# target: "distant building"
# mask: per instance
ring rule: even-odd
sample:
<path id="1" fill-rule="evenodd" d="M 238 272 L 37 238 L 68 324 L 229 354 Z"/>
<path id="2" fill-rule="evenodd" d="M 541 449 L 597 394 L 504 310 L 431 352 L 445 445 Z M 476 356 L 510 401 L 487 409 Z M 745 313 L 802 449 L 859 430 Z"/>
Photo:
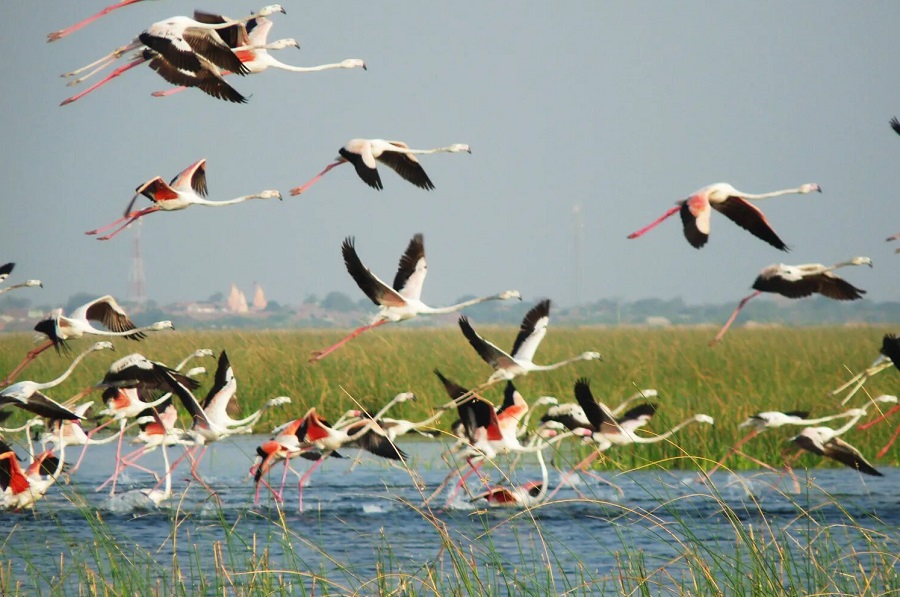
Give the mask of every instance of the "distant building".
<path id="1" fill-rule="evenodd" d="M 227 310 L 232 313 L 246 313 L 249 311 L 245 295 L 242 291 L 237 288 L 236 284 L 232 284 L 226 303 Z"/>
<path id="2" fill-rule="evenodd" d="M 253 298 L 252 307 L 253 311 L 262 311 L 266 309 L 267 305 L 267 301 L 264 294 L 263 290 L 259 284 L 256 284 Z"/>

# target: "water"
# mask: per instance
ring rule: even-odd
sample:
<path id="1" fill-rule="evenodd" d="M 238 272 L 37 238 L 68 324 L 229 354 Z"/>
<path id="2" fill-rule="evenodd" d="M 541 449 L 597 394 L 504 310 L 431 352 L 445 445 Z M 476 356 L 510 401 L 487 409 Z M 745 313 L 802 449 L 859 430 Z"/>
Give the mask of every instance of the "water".
<path id="1" fill-rule="evenodd" d="M 53 487 L 32 513 L 0 513 L 7 532 L 3 550 L 11 578 L 43 589 L 51 582 L 73 587 L 84 580 L 71 572 L 72 563 L 103 572 L 113 565 L 91 548 L 99 535 L 118 542 L 130 565 L 147 566 L 151 578 L 171 573 L 173 553 L 200 578 L 215 578 L 216 563 L 224 558 L 235 571 L 247 570 L 253 557 L 267 556 L 267 568 L 317 572 L 347 589 L 370 593 L 378 590 L 363 584 L 384 569 L 422 575 L 425 566 L 448 575 L 453 570 L 440 529 L 484 570 L 527 587 L 553 584 L 556 590 L 616 578 L 622 558 L 641 553 L 649 569 L 666 565 L 667 575 L 684 569 L 684 542 L 693 542 L 711 555 L 734 553 L 740 540 L 726 510 L 746 528 L 765 535 L 785 530 L 801 549 L 819 529 L 850 523 L 834 540 L 860 550 L 866 547 L 858 527 L 891 533 L 895 545 L 900 524 L 896 469 L 884 469 L 885 478 L 864 477 L 848 469 L 797 471 L 797 487 L 790 477 L 762 471 L 736 475 L 726 471 L 714 474 L 715 493 L 692 472 L 648 470 L 602 476 L 618 489 L 586 475 L 574 478 L 554 495 L 552 502 L 530 511 L 482 507 L 462 492 L 447 505 L 448 488 L 431 503 L 431 511 L 420 507 L 449 471 L 440 459 L 441 443 L 419 441 L 402 444 L 424 489 L 418 490 L 409 472 L 367 455 L 351 472 L 357 449 L 343 449 L 344 459 L 328 459 L 313 475 L 304 492 L 304 512 L 298 512 L 297 476 L 289 472 L 282 506 L 263 488 L 259 505 L 254 505 L 252 481 L 247 474 L 256 449 L 266 436 L 245 436 L 211 445 L 200 466 L 201 477 L 215 489 L 216 497 L 190 479 L 186 463 L 173 473 L 173 498 L 158 508 L 139 491 L 155 485 L 151 475 L 132 469 L 122 475 L 116 497 L 93 491 L 113 470 L 115 445 L 90 447 L 86 461 L 69 482 Z M 540 470 L 532 457 L 521 460 L 512 479 L 517 483 L 540 479 Z M 139 462 L 158 472 L 164 467 L 159 449 Z M 284 468 L 278 463 L 268 478 L 277 488 Z M 291 465 L 301 473 L 309 467 L 309 461 L 294 459 Z M 495 484 L 503 480 L 498 469 L 484 466 Z M 550 488 L 558 486 L 560 472 L 550 469 Z M 473 475 L 468 483 L 474 493 L 483 487 Z M 69 448 L 67 459 L 73 462 L 81 449 Z M 181 448 L 169 448 L 172 460 L 181 454 Z"/>

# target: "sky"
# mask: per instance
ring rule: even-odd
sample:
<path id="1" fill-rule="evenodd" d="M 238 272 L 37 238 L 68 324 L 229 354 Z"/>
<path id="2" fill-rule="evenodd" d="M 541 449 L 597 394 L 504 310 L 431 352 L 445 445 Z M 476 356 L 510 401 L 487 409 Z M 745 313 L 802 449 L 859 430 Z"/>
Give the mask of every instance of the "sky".
<path id="1" fill-rule="evenodd" d="M 900 2 L 712 2 L 301 2 L 285 0 L 268 39 L 295 37 L 303 47 L 277 52 L 281 61 L 304 67 L 362 57 L 369 68 L 300 74 L 273 70 L 230 81 L 250 101 L 244 105 L 225 103 L 193 90 L 163 99 L 149 95 L 169 85 L 144 66 L 65 108 L 58 104 L 77 91 L 58 77 L 131 40 L 155 21 L 201 9 L 238 17 L 260 7 L 230 0 L 157 0 L 126 7 L 55 43 L 46 43 L 46 34 L 94 13 L 112 0 L 4 2 L 0 41 L 2 160 L 0 260 L 18 263 L 10 283 L 40 277 L 45 288 L 21 290 L 36 304 L 62 304 L 76 292 L 129 298 L 135 239 L 132 229 L 105 243 L 83 234 L 120 217 L 136 186 L 158 175 L 167 180 L 204 157 L 211 201 L 277 188 L 286 197 L 216 209 L 197 207 L 145 217 L 140 232 L 147 296 L 161 303 L 205 299 L 235 283 L 249 294 L 258 282 L 269 299 L 288 305 L 335 290 L 364 299 L 343 266 L 340 249 L 343 238 L 354 235 L 360 259 L 385 281 L 392 280 L 399 257 L 414 233 L 424 233 L 430 273 L 422 299 L 434 306 L 514 288 L 529 302 L 548 297 L 565 306 L 605 299 L 681 298 L 691 304 L 731 302 L 745 295 L 760 269 L 772 263 L 834 263 L 860 254 L 872 257 L 875 267 L 842 271 L 874 301 L 900 300 L 900 257 L 884 239 L 900 231 L 900 139 L 887 124 L 900 110 L 900 78 L 898 74 Z M 685 242 L 677 216 L 635 241 L 625 237 L 701 187 L 722 180 L 753 194 L 818 182 L 825 192 L 766 200 L 758 204 L 792 252 L 783 254 L 714 212 L 708 246 L 698 251 Z M 287 193 L 331 163 L 343 143 L 355 137 L 395 139 L 421 149 L 468 142 L 473 153 L 427 155 L 420 160 L 437 189 L 421 191 L 382 166 L 383 192 L 371 190 L 346 166 L 334 170 L 299 198 Z"/>

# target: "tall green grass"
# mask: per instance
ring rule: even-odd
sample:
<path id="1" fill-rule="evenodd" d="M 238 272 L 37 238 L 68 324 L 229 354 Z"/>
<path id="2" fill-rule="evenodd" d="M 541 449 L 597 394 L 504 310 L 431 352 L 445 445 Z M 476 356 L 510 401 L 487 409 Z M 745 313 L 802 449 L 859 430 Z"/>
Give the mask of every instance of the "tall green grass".
<path id="1" fill-rule="evenodd" d="M 694 413 L 703 412 L 716 418 L 716 426 L 690 425 L 674 438 L 691 453 L 718 459 L 738 437 L 737 425 L 750 414 L 762 410 L 810 410 L 814 416 L 846 410 L 828 393 L 875 360 L 885 329 L 875 327 L 734 329 L 716 349 L 707 347 L 714 329 L 572 328 L 551 328 L 537 354 L 537 362 L 553 362 L 587 350 L 599 350 L 605 360 L 574 364 L 549 373 L 537 373 L 515 380 L 518 388 L 528 400 L 547 394 L 571 402 L 573 382 L 581 375 L 590 378 L 595 395 L 613 405 L 639 388 L 657 388 L 661 407 L 651 427 L 659 433 Z M 433 407 L 445 403 L 448 397 L 432 372 L 437 367 L 450 378 L 471 388 L 484 382 L 491 372 L 456 329 L 413 329 L 389 326 L 365 334 L 318 363 L 307 363 L 310 353 L 341 338 L 342 331 L 194 331 L 152 334 L 142 342 L 116 340 L 117 353 L 92 354 L 64 385 L 47 392 L 59 401 L 100 380 L 109 362 L 133 351 L 172 365 L 197 348 L 227 349 L 239 383 L 238 402 L 247 414 L 269 398 L 282 394 L 292 397 L 292 405 L 266 413 L 256 428 L 261 432 L 303 413 L 313 405 L 332 418 L 360 405 L 374 410 L 400 391 L 414 391 L 420 399 L 399 406 L 391 416 L 414 419 L 427 417 Z M 673 468 L 688 466 L 670 442 L 618 449 L 610 454 L 621 468 L 660 461 Z M 791 429 L 764 433 L 746 446 L 747 454 L 776 465 Z M 851 431 L 845 438 L 870 456 L 888 441 L 896 422 L 877 424 L 866 433 Z M 0 371 L 10 371 L 32 345 L 29 335 L 0 335 Z M 67 366 L 68 360 L 47 352 L 21 374 L 20 379 L 50 380 Z M 870 380 L 865 389 L 871 395 L 900 393 L 900 372 L 891 369 Z M 500 346 L 512 345 L 516 332 L 514 328 L 488 327 L 478 330 Z M 894 450 L 878 464 L 900 464 L 900 450 Z M 500 402 L 502 386 L 485 391 L 487 397 Z M 216 361 L 208 359 L 201 363 L 209 369 L 206 384 L 210 382 Z M 731 466 L 755 468 L 751 462 L 735 457 Z M 88 347 L 89 340 L 73 341 L 73 353 Z M 438 426 L 445 430 L 456 414 L 448 412 Z M 847 407 L 863 405 L 865 392 L 860 392 Z M 819 458 L 803 456 L 800 466 L 817 464 Z M 879 410 L 869 406 L 871 417 Z"/>

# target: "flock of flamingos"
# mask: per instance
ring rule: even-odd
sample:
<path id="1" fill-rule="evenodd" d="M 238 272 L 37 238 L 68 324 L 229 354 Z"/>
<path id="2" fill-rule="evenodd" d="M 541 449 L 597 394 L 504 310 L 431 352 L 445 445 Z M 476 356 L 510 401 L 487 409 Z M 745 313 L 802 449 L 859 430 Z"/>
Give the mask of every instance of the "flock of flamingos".
<path id="1" fill-rule="evenodd" d="M 655 390 L 642 390 L 614 408 L 596 400 L 586 377 L 574 382 L 574 403 L 544 396 L 530 407 L 512 383 L 517 376 L 560 368 L 572 362 L 603 359 L 598 352 L 586 351 L 558 363 L 539 365 L 533 360 L 549 325 L 551 302 L 543 299 L 526 313 L 510 351 L 483 337 L 464 314 L 458 319 L 460 329 L 479 357 L 494 370 L 481 386 L 466 389 L 435 370 L 449 397 L 427 420 L 415 422 L 385 417 L 393 405 L 416 398 L 412 393 L 398 394 L 375 414 L 353 409 L 331 424 L 314 409 L 274 430 L 274 436 L 259 446 L 251 470 L 258 498 L 263 485 L 281 502 L 292 457 L 313 461 L 298 482 L 301 511 L 304 484 L 316 468 L 348 446 L 403 464 L 407 456 L 394 442 L 401 435 L 415 431 L 426 436 L 448 409 L 457 411 L 459 419 L 450 427 L 458 442 L 447 451 L 466 465 L 453 470 L 425 501 L 433 501 L 458 474 L 447 503 L 464 487 L 472 501 L 494 506 L 534 506 L 552 497 L 543 452 L 570 436 L 595 446 L 590 456 L 564 475 L 557 491 L 573 473 L 584 471 L 597 456 L 615 446 L 663 441 L 687 424 L 713 424 L 712 417 L 699 413 L 661 434 L 637 434 L 656 413 Z M 141 492 L 157 506 L 172 497 L 172 472 L 184 459 L 191 463 L 191 474 L 214 494 L 196 470 L 208 444 L 250 431 L 264 410 L 291 402 L 289 397 L 275 397 L 247 418 L 232 419 L 237 377 L 225 351 L 220 352 L 212 386 L 202 400 L 195 396 L 203 366 L 183 371 L 191 359 L 215 356 L 210 349 L 197 350 L 173 368 L 135 353 L 113 361 L 97 385 L 62 403 L 44 393 L 62 383 L 91 353 L 114 349 L 111 341 L 99 341 L 77 356 L 58 378 L 44 383 L 15 380 L 27 365 L 49 348 L 68 355 L 70 341 L 86 336 L 140 340 L 146 333 L 174 328 L 168 320 L 137 328 L 116 300 L 107 294 L 66 315 L 58 308 L 33 328 L 48 338 L 0 382 L 0 425 L 13 412 L 7 406 L 22 408 L 36 416 L 20 427 L 0 429 L 5 434 L 23 433 L 31 460 L 23 470 L 18 454 L 4 441 L 0 442 L 0 506 L 12 510 L 32 508 L 65 471 L 73 476 L 91 445 L 118 441 L 115 470 L 106 483 L 114 495 L 119 473 L 130 466 L 152 473 L 157 484 Z M 107 68 L 126 53 L 136 52 L 131 61 L 62 104 L 74 102 L 144 62 L 175 88 L 154 95 L 164 96 L 192 86 L 217 99 L 241 103 L 248 100 L 224 79 L 228 74 L 249 75 L 271 68 L 305 72 L 337 68 L 367 68 L 359 58 L 315 67 L 294 67 L 275 60 L 267 51 L 298 46 L 293 39 L 266 41 L 273 22 L 268 17 L 285 10 L 278 4 L 241 19 L 196 12 L 193 18 L 177 16 L 153 24 L 132 41 L 95 62 L 65 75 L 76 85 Z M 379 310 L 370 323 L 310 356 L 311 363 L 324 358 L 357 336 L 382 325 L 423 315 L 451 313 L 487 300 L 522 300 L 519 291 L 510 290 L 445 307 L 431 307 L 420 300 L 427 271 L 423 235 L 415 234 L 402 255 L 392 284 L 386 283 L 361 262 L 354 237 L 345 238 L 341 250 L 348 273 Z M 725 183 L 715 183 L 696 191 L 628 238 L 636 238 L 678 213 L 688 242 L 700 250 L 708 241 L 713 209 L 765 242 L 786 252 L 787 246 L 752 201 L 784 195 L 822 192 L 817 183 L 761 194 L 744 193 Z M 857 449 L 840 438 L 868 413 L 863 406 L 815 419 L 805 412 L 760 412 L 740 425 L 750 429 L 709 472 L 715 470 L 744 443 L 766 429 L 789 425 L 801 428 L 792 441 L 800 448 L 834 459 L 867 475 L 882 475 Z M 138 186 L 121 219 L 86 233 L 107 241 L 143 216 L 159 211 L 176 211 L 195 205 L 218 207 L 259 199 L 283 198 L 274 189 L 225 201 L 207 201 L 206 160 L 198 160 L 167 182 L 158 176 Z M 465 143 L 421 151 L 396 140 L 353 139 L 339 149 L 339 157 L 309 181 L 291 190 L 292 196 L 302 194 L 332 169 L 349 162 L 363 182 L 377 191 L 383 189 L 379 163 L 424 191 L 435 187 L 416 156 L 437 153 L 472 153 Z M 747 301 L 766 291 L 797 299 L 817 293 L 835 300 L 858 300 L 866 292 L 834 274 L 839 267 L 873 264 L 866 256 L 834 264 L 774 265 L 762 269 L 753 284 L 754 293 L 743 299 L 710 344 L 718 343 Z M 535 454 L 543 478 L 520 486 L 494 485 L 482 476 L 482 488 L 472 492 L 466 481 L 484 463 L 501 455 Z M 892 366 L 900 367 L 900 338 L 885 335 L 878 360 L 833 393 L 847 392 L 843 405 L 874 375 Z M 91 390 L 102 390 L 104 424 L 85 429 L 90 401 L 82 401 Z M 48 35 L 48 41 L 58 40 L 109 12 L 141 0 L 124 0 L 71 27 Z M 137 464 L 142 454 L 160 447 L 166 467 L 162 475 Z M 6 286 L 14 264 L 0 266 L 0 295 L 16 288 L 42 286 L 38 279 Z M 140 429 L 137 439 L 144 446 L 123 455 L 122 440 L 133 426 Z M 495 406 L 482 395 L 492 385 L 505 382 L 503 404 Z M 42 452 L 34 453 L 30 429 L 43 425 Z M 269 483 L 270 471 L 279 463 L 285 464 L 279 488 Z M 176 402 L 190 413 L 190 428 L 179 428 Z M 66 446 L 82 446 L 76 463 L 65 464 Z M 182 446 L 184 453 L 170 464 L 166 448 Z M 536 426 L 528 423 L 540 405 L 548 406 Z M 897 406 L 862 426 L 868 427 L 900 410 Z M 840 418 L 845 421 L 838 429 L 817 425 Z M 897 403 L 897 397 L 884 395 L 868 402 Z M 153 205 L 134 210 L 141 195 Z M 97 436 L 106 427 L 119 427 L 116 433 Z M 899 431 L 878 456 L 884 456 Z M 890 123 L 900 134 L 900 121 Z"/>

